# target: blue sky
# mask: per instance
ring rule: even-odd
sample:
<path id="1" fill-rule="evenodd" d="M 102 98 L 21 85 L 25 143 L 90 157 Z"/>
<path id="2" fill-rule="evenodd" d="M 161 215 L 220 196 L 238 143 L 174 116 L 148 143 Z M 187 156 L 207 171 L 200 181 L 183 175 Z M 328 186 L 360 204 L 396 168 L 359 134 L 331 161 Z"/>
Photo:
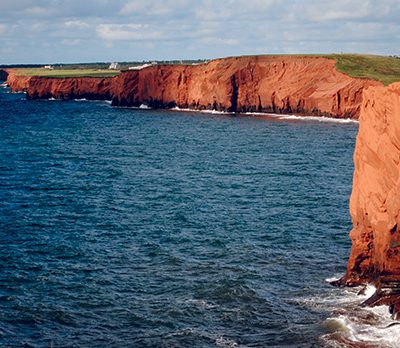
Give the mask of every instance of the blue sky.
<path id="1" fill-rule="evenodd" d="M 0 64 L 111 61 L 132 61 L 136 60 L 212 58 L 235 55 L 252 54 L 321 53 L 346 52 L 400 55 L 400 0 L 201 0 L 0 0 Z"/>

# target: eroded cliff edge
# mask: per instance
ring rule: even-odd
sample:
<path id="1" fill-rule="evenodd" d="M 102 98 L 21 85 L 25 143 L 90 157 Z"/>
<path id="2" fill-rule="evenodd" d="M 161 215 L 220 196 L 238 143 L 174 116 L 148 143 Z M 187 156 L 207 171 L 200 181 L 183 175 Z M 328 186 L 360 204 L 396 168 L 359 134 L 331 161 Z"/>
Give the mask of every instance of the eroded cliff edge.
<path id="1" fill-rule="evenodd" d="M 352 248 L 346 275 L 338 282 L 342 285 L 359 285 L 364 283 L 373 282 L 377 287 L 377 294 L 369 300 L 369 304 L 396 304 L 399 311 L 400 291 L 400 83 L 396 83 L 386 87 L 370 87 L 365 90 L 361 108 L 359 132 L 357 137 L 354 156 L 355 165 L 352 192 L 350 202 L 350 211 L 354 227 L 350 233 Z"/>
<path id="2" fill-rule="evenodd" d="M 114 106 L 138 106 L 145 104 L 154 108 L 167 108 L 176 107 L 202 110 L 207 109 L 212 110 L 236 112 L 263 112 L 303 114 L 347 118 L 358 118 L 363 91 L 366 87 L 382 85 L 374 80 L 352 78 L 335 70 L 335 60 L 319 57 L 259 56 L 257 57 L 239 57 L 219 59 L 201 65 L 154 65 L 141 70 L 126 71 L 113 78 L 55 78 L 18 76 L 14 71 L 10 70 L 7 82 L 13 91 L 25 91 L 30 99 L 54 98 L 59 99 L 74 99 L 79 98 L 112 100 Z"/>

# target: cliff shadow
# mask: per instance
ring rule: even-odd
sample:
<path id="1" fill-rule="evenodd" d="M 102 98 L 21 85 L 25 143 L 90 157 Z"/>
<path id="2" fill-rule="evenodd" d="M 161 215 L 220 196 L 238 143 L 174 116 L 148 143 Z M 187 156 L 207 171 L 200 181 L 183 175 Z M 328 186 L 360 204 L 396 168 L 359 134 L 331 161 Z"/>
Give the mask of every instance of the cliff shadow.
<path id="1" fill-rule="evenodd" d="M 0 69 L 0 81 L 3 82 L 7 80 L 8 76 L 8 72 L 6 70 Z"/>

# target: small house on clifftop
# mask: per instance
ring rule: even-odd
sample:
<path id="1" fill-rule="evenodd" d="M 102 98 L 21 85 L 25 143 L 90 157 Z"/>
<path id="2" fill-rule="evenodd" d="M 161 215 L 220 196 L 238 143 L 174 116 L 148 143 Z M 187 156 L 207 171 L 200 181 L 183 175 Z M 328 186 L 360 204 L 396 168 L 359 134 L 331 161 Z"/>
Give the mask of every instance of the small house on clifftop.
<path id="1" fill-rule="evenodd" d="M 109 67 L 108 69 L 111 70 L 118 70 L 120 67 L 119 63 L 115 62 L 112 62 Z"/>

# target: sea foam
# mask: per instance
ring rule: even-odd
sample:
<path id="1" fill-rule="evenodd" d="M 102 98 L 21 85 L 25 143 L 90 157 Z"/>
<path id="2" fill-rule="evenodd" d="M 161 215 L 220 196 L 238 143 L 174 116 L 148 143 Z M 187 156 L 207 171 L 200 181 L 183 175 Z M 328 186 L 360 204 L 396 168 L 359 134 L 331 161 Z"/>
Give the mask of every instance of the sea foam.
<path id="1" fill-rule="evenodd" d="M 255 112 L 247 112 L 246 115 L 261 116 L 266 116 L 275 118 L 283 120 L 307 121 L 319 122 L 342 123 L 354 123 L 359 124 L 358 120 L 351 119 L 347 118 L 342 119 L 338 118 L 325 117 L 321 116 L 300 116 L 296 115 L 280 114 L 267 113 Z"/>
<path id="2" fill-rule="evenodd" d="M 371 345 L 382 347 L 394 348 L 399 346 L 400 338 L 399 322 L 392 320 L 387 306 L 365 307 L 360 307 L 361 303 L 374 294 L 377 289 L 372 285 L 368 285 L 365 289 L 358 288 L 337 292 L 336 295 L 322 299 L 315 299 L 316 302 L 320 302 L 329 308 L 331 306 L 333 315 L 325 320 L 321 325 L 329 332 L 321 338 L 322 340 L 329 343 L 334 346 L 342 346 L 338 342 L 344 342 Z"/>
<path id="3" fill-rule="evenodd" d="M 232 112 L 223 111 L 213 110 L 204 109 L 206 110 L 200 110 L 188 108 L 182 108 L 176 107 L 169 109 L 173 111 L 192 112 L 210 114 L 230 115 L 235 114 Z"/>

